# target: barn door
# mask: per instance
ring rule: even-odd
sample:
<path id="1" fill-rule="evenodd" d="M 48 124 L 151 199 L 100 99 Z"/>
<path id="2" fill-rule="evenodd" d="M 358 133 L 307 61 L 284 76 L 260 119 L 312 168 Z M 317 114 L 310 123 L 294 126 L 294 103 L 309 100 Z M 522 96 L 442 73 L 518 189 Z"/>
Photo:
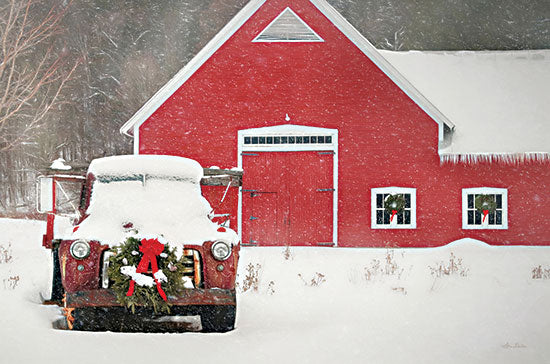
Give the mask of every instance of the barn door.
<path id="1" fill-rule="evenodd" d="M 244 170 L 242 196 L 243 243 L 258 245 L 309 245 L 330 244 L 333 239 L 332 233 L 333 225 L 333 152 L 308 151 L 306 152 L 265 152 L 243 153 L 243 166 Z"/>

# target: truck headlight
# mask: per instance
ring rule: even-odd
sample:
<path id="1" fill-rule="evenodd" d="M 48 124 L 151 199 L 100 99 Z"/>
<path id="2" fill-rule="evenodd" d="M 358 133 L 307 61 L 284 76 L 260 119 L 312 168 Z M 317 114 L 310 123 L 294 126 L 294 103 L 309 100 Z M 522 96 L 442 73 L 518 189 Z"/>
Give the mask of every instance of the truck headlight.
<path id="1" fill-rule="evenodd" d="M 71 244 L 70 248 L 70 252 L 72 256 L 76 259 L 84 259 L 89 256 L 90 252 L 90 247 L 89 243 L 84 240 L 77 240 Z"/>
<path id="2" fill-rule="evenodd" d="M 223 241 L 218 241 L 213 244 L 211 248 L 211 252 L 213 256 L 216 260 L 222 261 L 228 259 L 231 254 L 231 248 L 229 244 Z"/>

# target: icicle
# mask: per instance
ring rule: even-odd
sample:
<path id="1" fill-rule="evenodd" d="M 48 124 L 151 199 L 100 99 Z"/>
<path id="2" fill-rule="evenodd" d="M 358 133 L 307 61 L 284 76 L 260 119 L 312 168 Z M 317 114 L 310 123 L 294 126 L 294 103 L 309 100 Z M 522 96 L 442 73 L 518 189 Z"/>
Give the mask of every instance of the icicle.
<path id="1" fill-rule="evenodd" d="M 550 161 L 550 154 L 546 152 L 528 152 L 524 153 L 508 153 L 486 154 L 475 154 L 471 153 L 467 154 L 440 154 L 440 163 L 443 164 L 449 163 L 456 164 L 460 163 L 469 164 L 476 164 L 482 162 L 491 163 L 516 164 L 532 162 L 544 163 Z"/>

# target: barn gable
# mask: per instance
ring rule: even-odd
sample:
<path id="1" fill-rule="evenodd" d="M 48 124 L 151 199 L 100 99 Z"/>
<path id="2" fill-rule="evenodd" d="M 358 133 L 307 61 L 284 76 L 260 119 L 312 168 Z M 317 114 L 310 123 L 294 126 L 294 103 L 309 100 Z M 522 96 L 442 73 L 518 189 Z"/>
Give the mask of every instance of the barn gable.
<path id="1" fill-rule="evenodd" d="M 120 129 L 121 133 L 134 137 L 134 152 L 139 153 L 139 128 L 147 120 L 186 82 L 253 16 L 266 4 L 266 0 L 251 0 L 199 53 L 133 115 Z M 381 55 L 378 50 L 333 8 L 324 0 L 303 0 L 303 2 L 311 4 L 340 31 L 407 95 L 437 123 L 439 146 L 443 147 L 449 144 L 455 125 L 444 115 Z M 323 40 L 314 30 L 314 25 L 305 23 L 292 9 L 298 1 L 282 1 L 287 5 L 280 14 L 251 41 L 255 42 L 282 41 L 284 40 L 267 40 L 274 37 L 281 36 L 281 29 L 290 28 L 290 32 L 299 33 L 293 35 L 309 38 L 295 41 L 323 42 Z"/>

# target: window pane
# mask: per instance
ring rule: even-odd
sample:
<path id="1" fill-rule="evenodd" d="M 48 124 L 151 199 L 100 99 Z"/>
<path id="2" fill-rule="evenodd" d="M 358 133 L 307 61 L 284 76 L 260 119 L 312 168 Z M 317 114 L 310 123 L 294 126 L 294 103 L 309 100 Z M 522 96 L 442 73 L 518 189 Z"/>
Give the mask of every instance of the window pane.
<path id="1" fill-rule="evenodd" d="M 265 144 L 265 137 L 259 137 L 259 143 L 261 144 Z"/>
<path id="2" fill-rule="evenodd" d="M 474 212 L 473 210 L 469 210 L 468 213 L 468 225 L 473 225 L 474 223 Z"/>
<path id="3" fill-rule="evenodd" d="M 284 136 L 282 137 L 281 138 L 281 144 L 287 144 L 288 142 L 288 137 Z"/>
<path id="4" fill-rule="evenodd" d="M 267 137 L 267 144 L 273 144 L 273 137 Z"/>
<path id="5" fill-rule="evenodd" d="M 496 217 L 495 218 L 495 224 L 498 225 L 502 225 L 502 212 L 501 210 L 497 210 L 495 213 Z"/>
<path id="6" fill-rule="evenodd" d="M 303 140 L 304 139 L 300 136 L 299 136 L 297 137 L 296 138 L 296 144 L 302 144 Z"/>
<path id="7" fill-rule="evenodd" d="M 289 138 L 289 144 L 294 144 L 295 142 L 295 137 L 291 136 Z"/>
<path id="8" fill-rule="evenodd" d="M 244 139 L 244 143 L 246 144 L 250 144 L 251 140 L 251 138 L 249 137 L 245 137 Z"/>
<path id="9" fill-rule="evenodd" d="M 475 211 L 475 224 L 477 225 L 481 225 L 482 221 L 482 216 L 480 212 L 476 210 Z"/>
<path id="10" fill-rule="evenodd" d="M 384 219 L 383 223 L 386 224 L 390 224 L 390 215 L 386 210 L 382 210 L 384 211 Z"/>
<path id="11" fill-rule="evenodd" d="M 325 143 L 329 144 L 332 143 L 332 137 L 330 136 L 326 136 L 325 139 Z"/>
<path id="12" fill-rule="evenodd" d="M 404 195 L 405 203 L 405 208 L 410 208 L 411 206 L 411 195 L 409 194 L 404 194 L 403 197 Z"/>
<path id="13" fill-rule="evenodd" d="M 324 136 L 317 136 L 317 143 L 324 143 Z"/>
<path id="14" fill-rule="evenodd" d="M 274 137 L 274 144 L 280 144 L 280 137 Z"/>
<path id="15" fill-rule="evenodd" d="M 408 225 L 411 224 L 411 211 L 409 210 L 405 210 L 404 213 L 404 223 Z"/>
<path id="16" fill-rule="evenodd" d="M 312 144 L 315 143 L 317 143 L 317 137 L 315 136 L 311 136 L 310 139 Z"/>
<path id="17" fill-rule="evenodd" d="M 383 224 L 383 210 L 376 210 L 376 223 L 379 224 Z"/>
<path id="18" fill-rule="evenodd" d="M 252 144 L 258 144 L 258 137 L 252 137 Z"/>
<path id="19" fill-rule="evenodd" d="M 399 212 L 401 213 L 396 214 L 396 216 L 394 216 L 394 219 L 397 218 L 397 224 L 402 225 L 404 221 L 404 216 L 403 212 Z"/>
<path id="20" fill-rule="evenodd" d="M 310 143 L 310 137 L 308 136 L 304 136 L 303 139 L 303 143 L 306 144 Z"/>
<path id="21" fill-rule="evenodd" d="M 473 209 L 474 207 L 474 195 L 472 194 L 468 194 L 467 197 L 467 204 L 469 209 Z"/>
<path id="22" fill-rule="evenodd" d="M 495 213 L 489 213 L 487 219 L 488 217 L 488 224 L 490 225 L 494 225 L 495 223 Z"/>
<path id="23" fill-rule="evenodd" d="M 383 195 L 381 194 L 376 194 L 376 207 L 379 208 L 383 208 Z"/>
<path id="24" fill-rule="evenodd" d="M 496 195 L 495 196 L 496 204 L 497 208 L 502 208 L 502 195 L 498 194 Z"/>

